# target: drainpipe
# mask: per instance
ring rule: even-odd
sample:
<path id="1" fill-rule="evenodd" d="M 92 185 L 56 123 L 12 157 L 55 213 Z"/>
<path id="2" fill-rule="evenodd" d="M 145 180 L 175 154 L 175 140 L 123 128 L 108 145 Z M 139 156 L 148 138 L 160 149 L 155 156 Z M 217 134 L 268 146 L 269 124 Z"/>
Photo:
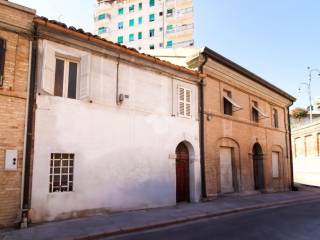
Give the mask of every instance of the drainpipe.
<path id="1" fill-rule="evenodd" d="M 29 96 L 28 94 L 26 100 L 25 120 L 24 129 L 25 127 L 24 136 L 24 147 L 22 167 L 21 187 L 20 205 L 19 222 L 23 221 L 22 220 L 22 209 L 24 208 L 23 205 L 24 192 L 25 176 L 25 171 L 26 151 L 27 131 L 28 122 L 29 100 Z M 31 74 L 31 70 L 32 50 L 32 40 L 30 40 L 29 49 L 29 53 L 28 64 L 29 62 L 28 73 L 27 92 L 27 94 L 29 93 L 30 85 Z"/>
<path id="2" fill-rule="evenodd" d="M 21 227 L 27 227 L 29 210 L 31 206 L 30 202 L 31 178 L 31 170 L 32 172 L 31 165 L 32 167 L 31 161 L 33 138 L 34 115 L 35 101 L 36 93 L 35 95 L 36 83 L 36 68 L 37 62 L 38 42 L 37 31 L 37 27 L 35 24 L 33 32 L 32 47 L 31 66 L 31 70 L 28 100 L 27 106 L 28 110 L 27 117 L 27 124 L 26 145 L 25 156 L 26 156 L 25 160 L 24 175 L 24 179 L 22 207 L 22 216 Z"/>
<path id="3" fill-rule="evenodd" d="M 119 73 L 120 59 L 120 55 L 119 53 L 117 60 L 117 66 L 116 81 L 116 104 L 119 105 L 121 104 L 121 102 L 119 98 Z"/>
<path id="4" fill-rule="evenodd" d="M 293 163 L 293 159 L 292 146 L 291 137 L 292 139 L 291 132 L 291 127 L 290 116 L 290 112 L 289 108 L 294 104 L 292 103 L 293 104 L 289 105 L 287 109 L 288 113 L 287 114 L 288 118 L 288 122 L 289 138 L 290 155 L 290 163 L 291 179 L 291 190 L 294 191 L 298 191 L 298 190 L 294 185 L 294 178 Z"/>
<path id="5" fill-rule="evenodd" d="M 205 122 L 204 115 L 204 77 L 202 77 L 200 83 L 199 103 L 200 121 L 200 152 L 201 172 L 201 179 L 202 185 L 201 183 L 202 189 L 202 198 L 207 198 L 206 184 L 205 165 L 205 148 L 204 143 L 205 145 L 204 132 L 204 120 Z M 201 64 L 199 68 L 199 70 L 203 75 L 203 69 L 208 59 L 206 55 L 204 55 L 205 59 Z M 202 55 L 200 52 L 199 57 Z"/>

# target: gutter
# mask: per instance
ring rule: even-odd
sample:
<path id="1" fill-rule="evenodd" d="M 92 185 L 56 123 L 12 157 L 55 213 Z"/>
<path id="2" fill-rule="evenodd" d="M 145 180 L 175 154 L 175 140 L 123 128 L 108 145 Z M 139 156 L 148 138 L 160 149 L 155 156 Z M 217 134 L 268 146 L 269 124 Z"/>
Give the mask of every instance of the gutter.
<path id="1" fill-rule="evenodd" d="M 202 198 L 207 198 L 206 183 L 205 162 L 205 149 L 204 128 L 204 80 L 205 76 L 203 72 L 203 68 L 206 63 L 207 63 L 208 59 L 209 58 L 205 55 L 204 54 L 205 60 L 200 64 L 199 68 L 201 76 L 200 86 L 199 101 L 200 124 L 200 156 L 201 178 Z M 199 58 L 201 55 L 200 53 Z"/>
<path id="2" fill-rule="evenodd" d="M 36 93 L 35 95 L 36 83 L 36 68 L 37 62 L 38 44 L 37 27 L 35 24 L 33 32 L 32 47 L 31 68 L 31 72 L 29 90 L 28 102 L 27 109 L 28 107 L 27 124 L 26 147 L 26 155 L 24 173 L 24 179 L 22 207 L 22 218 L 21 227 L 27 227 L 29 211 L 31 207 L 30 196 L 31 198 L 31 176 L 32 168 L 31 160 L 33 141 L 33 133 L 34 119 L 35 99 Z"/>

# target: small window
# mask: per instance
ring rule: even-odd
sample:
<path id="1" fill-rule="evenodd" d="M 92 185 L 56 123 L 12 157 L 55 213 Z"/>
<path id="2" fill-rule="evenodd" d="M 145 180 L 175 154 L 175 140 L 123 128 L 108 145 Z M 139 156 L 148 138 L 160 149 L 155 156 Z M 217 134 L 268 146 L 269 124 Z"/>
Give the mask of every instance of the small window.
<path id="1" fill-rule="evenodd" d="M 150 37 L 154 37 L 155 35 L 155 30 L 154 29 L 150 29 L 149 31 L 149 35 Z"/>
<path id="2" fill-rule="evenodd" d="M 140 16 L 138 19 L 138 24 L 141 25 L 143 20 L 142 16 L 141 18 Z"/>
<path id="3" fill-rule="evenodd" d="M 139 3 L 139 10 L 142 10 L 143 6 L 143 4 L 141 3 Z"/>
<path id="4" fill-rule="evenodd" d="M 275 128 L 279 128 L 278 116 L 278 112 L 277 109 L 272 109 L 272 126 Z"/>
<path id="5" fill-rule="evenodd" d="M 106 19 L 106 14 L 100 14 L 99 16 L 98 14 L 98 19 L 99 21 L 102 20 Z"/>
<path id="6" fill-rule="evenodd" d="M 129 26 L 132 27 L 134 26 L 134 19 L 130 19 L 129 22 Z"/>
<path id="7" fill-rule="evenodd" d="M 229 115 L 232 116 L 233 114 L 233 106 L 231 102 L 225 97 L 223 98 L 224 108 L 224 113 L 225 115 Z M 231 92 L 226 90 L 224 90 L 224 93 L 227 97 L 232 98 Z"/>
<path id="8" fill-rule="evenodd" d="M 138 38 L 139 40 L 142 39 L 142 32 L 138 32 Z"/>
<path id="9" fill-rule="evenodd" d="M 159 12 L 159 16 L 163 16 L 163 12 L 161 12 L 163 11 Z"/>
<path id="10" fill-rule="evenodd" d="M 173 41 L 171 40 L 169 41 L 167 41 L 167 48 L 172 48 L 173 46 Z"/>
<path id="11" fill-rule="evenodd" d="M 279 178 L 279 154 L 280 156 L 279 152 L 272 152 L 272 174 L 273 178 Z"/>
<path id="12" fill-rule="evenodd" d="M 149 6 L 151 7 L 155 6 L 155 0 L 149 0 Z"/>
<path id="13" fill-rule="evenodd" d="M 124 8 L 119 8 L 118 11 L 118 15 L 123 15 L 124 13 Z"/>
<path id="14" fill-rule="evenodd" d="M 182 117 L 185 117 L 190 118 L 191 116 L 191 90 L 183 87 L 179 87 L 178 90 L 178 115 Z"/>
<path id="15" fill-rule="evenodd" d="M 99 27 L 98 32 L 98 34 L 103 34 L 107 32 L 107 28 L 105 27 Z"/>
<path id="16" fill-rule="evenodd" d="M 173 25 L 169 24 L 171 25 L 167 25 L 167 33 L 172 33 L 173 31 Z"/>
<path id="17" fill-rule="evenodd" d="M 259 121 L 259 113 L 257 109 L 258 105 L 259 104 L 255 101 L 253 101 L 252 114 L 252 121 L 258 123 Z"/>
<path id="18" fill-rule="evenodd" d="M 130 14 L 132 12 L 134 12 L 134 4 L 133 4 L 129 6 L 129 10 Z"/>
<path id="19" fill-rule="evenodd" d="M 152 43 L 149 47 L 150 50 L 154 50 L 155 49 L 155 45 L 153 44 Z"/>
<path id="20" fill-rule="evenodd" d="M 54 94 L 56 96 L 65 97 L 69 98 L 76 99 L 77 87 L 78 67 L 78 63 L 72 61 L 66 60 L 68 59 L 57 58 L 56 61 L 55 77 Z"/>
<path id="21" fill-rule="evenodd" d="M 4 76 L 5 57 L 6 47 L 6 42 L 5 40 L 0 38 L 0 86 L 3 86 Z"/>
<path id="22" fill-rule="evenodd" d="M 149 17 L 149 22 L 151 22 L 155 21 L 155 15 L 154 14 L 150 14 Z"/>
<path id="23" fill-rule="evenodd" d="M 159 32 L 162 32 L 163 30 L 163 28 L 161 26 L 159 29 Z"/>
<path id="24" fill-rule="evenodd" d="M 52 153 L 51 155 L 50 166 L 49 187 L 49 191 L 50 193 L 55 192 L 69 192 L 73 191 L 73 181 L 74 163 L 75 155 L 72 153 Z"/>
<path id="25" fill-rule="evenodd" d="M 134 34 L 130 34 L 129 37 L 129 41 L 131 41 L 129 42 L 134 41 Z"/>
<path id="26" fill-rule="evenodd" d="M 161 48 L 163 48 L 164 44 L 162 43 L 160 43 L 159 46 Z"/>
<path id="27" fill-rule="evenodd" d="M 168 9 L 167 12 L 167 17 L 172 17 L 174 13 L 174 9 Z"/>
<path id="28" fill-rule="evenodd" d="M 120 44 L 124 43 L 123 42 L 123 36 L 118 36 L 117 42 Z"/>
<path id="29" fill-rule="evenodd" d="M 118 24 L 118 28 L 119 30 L 124 28 L 124 23 L 123 22 L 119 22 Z"/>

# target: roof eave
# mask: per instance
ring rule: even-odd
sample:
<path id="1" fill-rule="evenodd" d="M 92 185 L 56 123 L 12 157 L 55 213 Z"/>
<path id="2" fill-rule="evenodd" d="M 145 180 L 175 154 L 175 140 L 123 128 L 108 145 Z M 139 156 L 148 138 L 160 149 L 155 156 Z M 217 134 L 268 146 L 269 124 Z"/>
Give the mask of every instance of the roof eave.
<path id="1" fill-rule="evenodd" d="M 224 65 L 245 76 L 268 88 L 268 89 L 272 90 L 276 92 L 282 96 L 288 99 L 292 102 L 296 102 L 296 98 L 287 93 L 269 82 L 253 73 L 248 70 L 216 52 L 211 49 L 207 47 L 205 47 L 203 51 L 203 54 Z"/>

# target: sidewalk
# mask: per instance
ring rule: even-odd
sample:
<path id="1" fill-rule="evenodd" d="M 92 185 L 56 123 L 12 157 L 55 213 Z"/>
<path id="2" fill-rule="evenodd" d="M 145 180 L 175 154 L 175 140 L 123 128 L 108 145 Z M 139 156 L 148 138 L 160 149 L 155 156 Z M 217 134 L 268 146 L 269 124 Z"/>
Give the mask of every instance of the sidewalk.
<path id="1" fill-rule="evenodd" d="M 176 206 L 157 209 L 135 211 L 94 216 L 85 218 L 61 221 L 36 225 L 27 229 L 11 231 L 0 234 L 0 240 L 44 240 L 57 239 L 62 240 L 81 239 L 95 239 L 98 237 L 120 234 L 166 226 L 217 216 L 243 211 L 269 207 L 273 207 L 315 200 L 320 200 L 320 191 L 309 191 L 306 189 L 298 192 L 276 193 L 262 194 L 247 196 L 235 196 L 223 197 L 213 201 L 193 204 L 180 204 Z"/>

